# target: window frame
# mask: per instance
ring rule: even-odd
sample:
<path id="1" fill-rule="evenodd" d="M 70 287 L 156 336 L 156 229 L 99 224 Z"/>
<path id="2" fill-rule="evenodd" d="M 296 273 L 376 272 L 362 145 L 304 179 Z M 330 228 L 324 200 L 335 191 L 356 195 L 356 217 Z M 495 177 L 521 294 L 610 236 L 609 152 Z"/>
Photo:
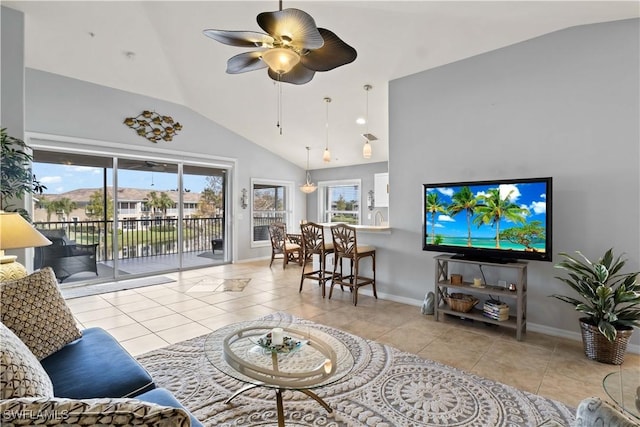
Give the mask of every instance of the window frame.
<path id="1" fill-rule="evenodd" d="M 251 248 L 272 246 L 271 245 L 268 235 L 267 235 L 265 240 L 254 240 L 254 202 L 255 186 L 257 185 L 278 186 L 284 188 L 284 205 L 282 211 L 273 211 L 276 212 L 284 212 L 285 218 L 285 222 L 288 231 L 293 229 L 294 186 L 295 182 L 291 181 L 260 178 L 251 178 L 250 196 L 249 200 L 250 214 L 250 230 Z"/>
<path id="2" fill-rule="evenodd" d="M 353 179 L 348 179 L 325 181 L 319 181 L 318 184 L 318 204 L 317 202 L 318 210 L 317 216 L 322 223 L 332 223 L 329 213 L 334 212 L 356 213 L 357 217 L 357 225 L 362 225 L 362 196 L 362 179 Z M 357 211 L 335 211 L 328 209 L 326 205 L 328 197 L 327 191 L 331 188 L 342 186 L 357 186 L 358 196 L 358 207 Z"/>

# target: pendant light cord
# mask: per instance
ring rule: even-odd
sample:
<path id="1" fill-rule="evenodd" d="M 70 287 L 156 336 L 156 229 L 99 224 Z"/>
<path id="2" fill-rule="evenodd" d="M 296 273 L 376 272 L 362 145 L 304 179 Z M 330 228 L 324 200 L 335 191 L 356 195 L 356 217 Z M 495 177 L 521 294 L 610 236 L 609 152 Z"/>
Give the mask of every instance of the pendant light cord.
<path id="1" fill-rule="evenodd" d="M 326 136 L 325 151 L 323 154 L 323 161 L 326 163 L 330 162 L 331 158 L 330 152 L 329 149 L 329 103 L 332 101 L 330 97 L 325 97 L 324 100 L 326 104 L 326 125 L 325 123 L 326 131 Z"/>
<path id="2" fill-rule="evenodd" d="M 371 86 L 369 85 L 365 85 L 366 95 L 366 127 L 367 135 L 369 134 L 369 92 L 371 88 Z M 368 137 L 367 136 L 367 141 L 368 141 Z"/>
<path id="3" fill-rule="evenodd" d="M 307 159 L 306 178 L 306 184 L 308 185 L 310 184 L 310 180 L 309 163 L 309 157 L 310 147 L 308 146 L 306 147 L 307 153 Z"/>
<path id="4" fill-rule="evenodd" d="M 325 98 L 326 106 L 326 125 L 325 123 L 326 131 L 326 139 L 325 150 L 329 150 L 328 146 L 329 140 L 329 103 L 331 102 L 331 98 L 326 97 L 328 98 Z"/>

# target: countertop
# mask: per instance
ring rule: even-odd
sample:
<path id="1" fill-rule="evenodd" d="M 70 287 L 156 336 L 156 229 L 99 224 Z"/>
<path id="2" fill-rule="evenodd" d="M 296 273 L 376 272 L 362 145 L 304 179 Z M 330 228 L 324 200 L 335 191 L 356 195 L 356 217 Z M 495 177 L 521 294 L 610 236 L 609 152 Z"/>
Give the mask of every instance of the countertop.
<path id="1" fill-rule="evenodd" d="M 388 225 L 377 225 L 379 226 L 372 225 L 352 225 L 357 231 L 377 233 L 378 232 L 390 232 L 392 228 Z M 324 227 L 329 227 L 338 223 L 319 223 Z"/>

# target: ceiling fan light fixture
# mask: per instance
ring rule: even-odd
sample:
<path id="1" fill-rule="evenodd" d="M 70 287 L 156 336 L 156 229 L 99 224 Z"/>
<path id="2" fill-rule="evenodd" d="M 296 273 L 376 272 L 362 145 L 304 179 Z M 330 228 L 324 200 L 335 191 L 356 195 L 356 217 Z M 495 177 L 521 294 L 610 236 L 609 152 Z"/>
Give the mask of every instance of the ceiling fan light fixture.
<path id="1" fill-rule="evenodd" d="M 283 9 L 281 0 L 277 11 L 259 13 L 256 18 L 259 26 L 264 32 L 246 31 L 233 31 L 214 29 L 203 29 L 204 35 L 223 44 L 245 48 L 262 48 L 232 56 L 227 62 L 227 74 L 237 74 L 267 68 L 269 78 L 275 81 L 298 85 L 306 84 L 312 80 L 316 72 L 325 72 L 352 62 L 357 58 L 357 51 L 341 39 L 333 32 L 325 28 L 318 28 L 312 16 L 301 10 L 293 8 Z"/>
<path id="2" fill-rule="evenodd" d="M 268 66 L 272 70 L 278 74 L 285 74 L 291 70 L 296 65 L 300 62 L 300 57 L 294 50 L 286 48 L 272 48 L 262 53 L 262 59 Z"/>

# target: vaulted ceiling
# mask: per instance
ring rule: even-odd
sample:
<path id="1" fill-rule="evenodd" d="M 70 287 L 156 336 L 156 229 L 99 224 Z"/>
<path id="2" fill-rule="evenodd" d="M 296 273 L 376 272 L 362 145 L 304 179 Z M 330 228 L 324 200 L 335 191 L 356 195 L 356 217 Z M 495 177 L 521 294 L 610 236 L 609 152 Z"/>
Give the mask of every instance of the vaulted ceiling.
<path id="1" fill-rule="evenodd" d="M 640 13 L 638 1 L 493 1 L 284 1 L 283 8 L 299 8 L 309 13 L 320 27 L 328 28 L 357 50 L 358 56 L 354 62 L 327 72 L 318 72 L 312 81 L 300 86 L 284 84 L 282 90 L 282 135 L 277 128 L 277 87 L 264 70 L 232 75 L 225 73 L 227 58 L 248 50 L 224 45 L 203 36 L 202 29 L 262 31 L 255 21 L 260 12 L 278 10 L 278 1 L 264 1 L 3 1 L 2 5 L 25 12 L 26 36 L 25 63 L 29 67 L 182 104 L 302 167 L 306 164 L 306 146 L 311 146 L 311 168 L 333 167 L 388 160 L 389 133 L 388 128 L 388 84 L 391 80 L 473 56 L 571 26 L 638 17 Z M 373 144 L 373 156 L 368 160 L 361 158 L 366 126 L 357 124 L 356 119 L 365 115 L 366 101 L 365 83 L 374 86 L 369 93 L 369 132 L 379 138 Z M 326 139 L 326 97 L 332 98 L 329 108 L 329 144 L 332 155 L 331 163 L 321 162 Z"/>

